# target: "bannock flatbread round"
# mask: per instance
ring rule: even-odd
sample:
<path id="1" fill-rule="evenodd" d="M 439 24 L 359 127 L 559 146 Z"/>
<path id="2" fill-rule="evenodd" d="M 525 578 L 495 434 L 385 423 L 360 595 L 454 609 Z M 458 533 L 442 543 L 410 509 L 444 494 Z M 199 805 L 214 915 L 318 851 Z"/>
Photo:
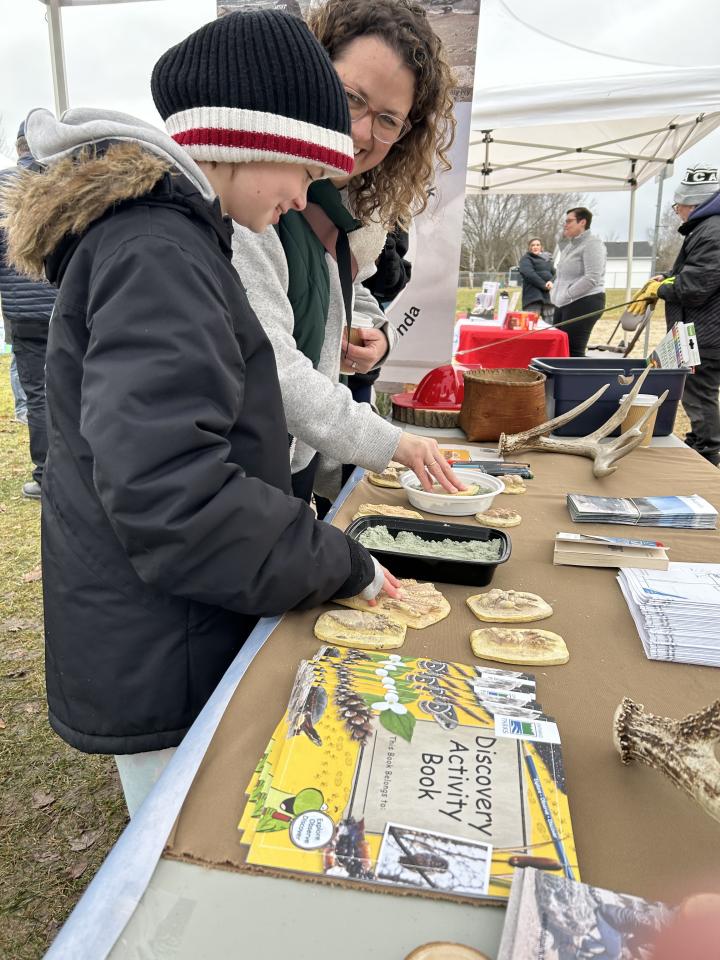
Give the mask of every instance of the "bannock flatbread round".
<path id="1" fill-rule="evenodd" d="M 470 484 L 463 490 L 449 491 L 445 489 L 438 483 L 434 483 L 430 492 L 448 496 L 463 497 L 477 496 L 480 490 L 479 484 Z"/>
<path id="2" fill-rule="evenodd" d="M 377 605 L 372 608 L 367 601 L 355 597 L 334 601 L 357 610 L 380 612 L 401 623 L 416 629 L 421 629 L 445 619 L 450 611 L 450 604 L 432 583 L 420 582 L 411 579 L 399 580 L 403 593 L 403 598 L 399 600 L 391 598 L 382 592 L 377 598 Z"/>
<path id="3" fill-rule="evenodd" d="M 494 622 L 529 622 L 550 617 L 553 613 L 552 607 L 536 594 L 511 590 L 492 589 L 488 592 L 469 596 L 466 602 L 475 616 L 481 621 Z"/>
<path id="4" fill-rule="evenodd" d="M 384 504 L 362 503 L 353 517 L 353 520 L 363 517 L 370 516 L 397 516 L 412 519 L 424 519 L 423 514 L 411 509 L 398 505 Z"/>
<path id="5" fill-rule="evenodd" d="M 509 494 L 522 494 L 526 493 L 527 489 L 522 477 L 518 475 L 501 475 L 497 478 L 503 482 L 505 486 L 504 493 Z"/>
<path id="6" fill-rule="evenodd" d="M 473 654 L 478 657 L 502 662 L 527 665 L 556 665 L 568 662 L 569 652 L 562 637 L 547 630 L 487 627 L 472 631 L 470 638 Z"/>
<path id="7" fill-rule="evenodd" d="M 405 960 L 488 960 L 486 955 L 470 947 L 452 942 L 438 941 L 421 945 L 406 956 Z"/>
<path id="8" fill-rule="evenodd" d="M 475 514 L 475 518 L 477 522 L 484 526 L 500 528 L 503 527 L 513 527 L 519 525 L 522 519 L 520 515 L 511 509 L 498 507 L 493 507 L 484 512 Z"/>
<path id="9" fill-rule="evenodd" d="M 406 630 L 405 625 L 383 613 L 355 610 L 333 610 L 322 614 L 315 623 L 314 632 L 317 638 L 326 643 L 362 649 L 387 650 L 399 648 L 404 642 Z"/>
<path id="10" fill-rule="evenodd" d="M 402 485 L 398 479 L 399 475 L 407 469 L 404 465 L 391 461 L 386 469 L 379 473 L 371 471 L 367 471 L 366 475 L 369 482 L 377 486 L 384 487 L 402 489 Z"/>

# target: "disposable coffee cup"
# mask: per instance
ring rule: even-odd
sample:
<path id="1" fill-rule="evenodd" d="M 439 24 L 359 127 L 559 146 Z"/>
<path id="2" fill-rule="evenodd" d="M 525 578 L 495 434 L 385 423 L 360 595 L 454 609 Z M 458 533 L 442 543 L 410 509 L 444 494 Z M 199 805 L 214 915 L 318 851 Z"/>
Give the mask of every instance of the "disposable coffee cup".
<path id="1" fill-rule="evenodd" d="M 658 399 L 657 395 L 642 394 L 638 394 L 634 399 L 627 414 L 625 419 L 620 428 L 623 433 L 627 431 L 637 424 L 637 423 L 647 411 L 648 407 L 652 406 Z M 647 447 L 651 444 L 657 413 L 657 409 L 655 409 L 644 426 L 644 436 L 639 446 Z M 628 395 L 625 395 L 620 398 L 620 404 L 622 404 Z"/>

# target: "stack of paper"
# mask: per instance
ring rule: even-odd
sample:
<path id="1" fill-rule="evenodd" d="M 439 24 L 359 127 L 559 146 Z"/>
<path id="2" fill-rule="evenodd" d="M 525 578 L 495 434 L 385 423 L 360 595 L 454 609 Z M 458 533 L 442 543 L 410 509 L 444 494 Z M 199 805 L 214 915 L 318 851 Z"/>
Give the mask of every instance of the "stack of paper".
<path id="1" fill-rule="evenodd" d="M 672 911 L 666 905 L 553 876 L 537 869 L 529 868 L 515 873 L 497 960 L 567 960 L 581 958 L 585 960 L 638 960 L 651 956 L 653 943 L 672 917 Z"/>
<path id="2" fill-rule="evenodd" d="M 311 660 L 301 662 L 286 711 L 247 788 L 247 801 L 238 827 L 249 864 L 307 876 L 498 901 L 508 897 L 514 870 L 539 863 L 558 876 L 578 877 L 577 864 L 557 727 L 536 701 L 535 677 L 526 673 L 442 661 L 326 646 Z"/>
<path id="3" fill-rule="evenodd" d="M 640 635 L 646 655 L 652 659 L 720 667 L 720 564 L 700 563 L 670 563 L 667 571 L 628 569 L 619 570 L 618 581 Z"/>
<path id="4" fill-rule="evenodd" d="M 575 522 L 614 523 L 697 529 L 716 529 L 718 512 L 711 504 L 697 494 L 688 496 L 659 496 L 628 498 L 613 498 L 572 493 L 567 495 L 567 503 L 571 518 Z"/>

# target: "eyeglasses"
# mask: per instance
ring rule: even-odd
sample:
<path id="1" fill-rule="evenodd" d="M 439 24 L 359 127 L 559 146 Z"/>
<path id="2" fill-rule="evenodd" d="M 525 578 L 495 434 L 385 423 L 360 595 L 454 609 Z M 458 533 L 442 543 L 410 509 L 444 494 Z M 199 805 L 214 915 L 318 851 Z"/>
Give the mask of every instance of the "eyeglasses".
<path id="1" fill-rule="evenodd" d="M 564 222 L 566 224 L 568 224 L 578 222 L 576 218 L 566 218 Z"/>
<path id="2" fill-rule="evenodd" d="M 409 132 L 411 125 L 409 121 L 385 112 L 378 112 L 371 110 L 367 102 L 363 96 L 351 88 L 345 87 L 352 123 L 359 121 L 369 113 L 372 117 L 372 135 L 378 141 L 387 144 L 394 144 Z"/>

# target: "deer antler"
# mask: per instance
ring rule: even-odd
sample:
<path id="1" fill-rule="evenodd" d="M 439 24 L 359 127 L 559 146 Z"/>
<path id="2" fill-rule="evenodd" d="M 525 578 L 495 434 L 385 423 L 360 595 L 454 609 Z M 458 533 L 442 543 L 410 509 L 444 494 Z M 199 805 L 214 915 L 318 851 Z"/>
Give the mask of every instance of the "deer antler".
<path id="1" fill-rule="evenodd" d="M 569 411 L 528 431 L 512 435 L 501 434 L 498 449 L 501 455 L 529 450 L 582 455 L 594 460 L 593 472 L 596 477 L 608 476 L 617 470 L 616 462 L 634 450 L 643 440 L 646 424 L 668 395 L 668 389 L 648 408 L 634 426 L 618 437 L 607 443 L 600 442 L 624 421 L 636 396 L 650 371 L 649 365 L 637 379 L 635 384 L 616 411 L 606 422 L 592 433 L 584 437 L 570 438 L 551 437 L 547 435 L 557 428 L 571 421 L 595 403 L 608 389 L 609 383 L 603 386 L 590 397 Z"/>
<path id="2" fill-rule="evenodd" d="M 678 787 L 686 791 L 716 820 L 720 821 L 720 764 L 715 753 L 715 746 L 720 740 L 720 699 L 697 713 L 688 715 L 679 721 L 646 713 L 643 706 L 626 697 L 617 708 L 613 723 L 613 740 L 623 763 L 628 764 L 633 760 L 638 760 L 661 771 Z"/>

